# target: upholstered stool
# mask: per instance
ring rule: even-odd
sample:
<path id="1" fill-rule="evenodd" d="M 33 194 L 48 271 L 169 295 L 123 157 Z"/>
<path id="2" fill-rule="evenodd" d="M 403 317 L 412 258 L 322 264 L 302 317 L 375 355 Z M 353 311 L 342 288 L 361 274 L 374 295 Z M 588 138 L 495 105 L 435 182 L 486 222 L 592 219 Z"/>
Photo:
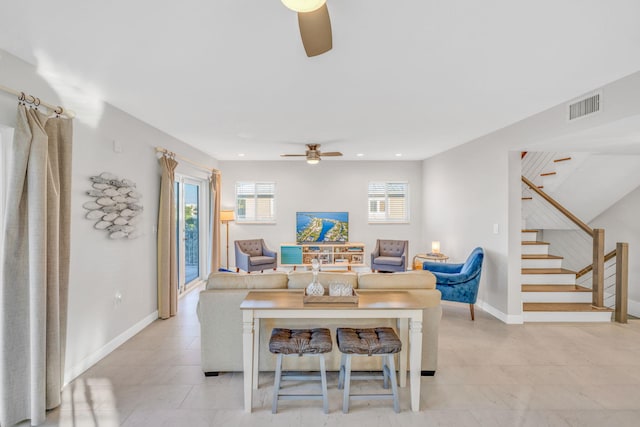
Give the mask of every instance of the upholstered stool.
<path id="1" fill-rule="evenodd" d="M 273 395 L 272 413 L 276 414 L 278 399 L 287 400 L 322 399 L 324 413 L 328 413 L 328 396 L 324 353 L 330 352 L 332 348 L 332 343 L 330 331 L 324 328 L 308 329 L 294 329 L 274 328 L 269 343 L 269 351 L 277 355 L 277 359 Z M 284 355 L 295 355 L 299 356 L 308 355 L 318 356 L 320 361 L 320 375 L 282 375 L 282 361 Z M 322 388 L 322 394 L 280 394 L 280 382 L 288 380 L 296 381 L 307 380 L 321 380 Z"/>
<path id="2" fill-rule="evenodd" d="M 337 328 L 337 343 L 342 356 L 338 384 L 339 389 L 344 388 L 343 403 L 343 412 L 348 414 L 350 398 L 357 399 L 387 399 L 392 398 L 395 412 L 399 412 L 399 404 L 394 356 L 401 350 L 401 342 L 394 330 L 388 327 L 362 329 L 344 328 Z M 351 356 L 371 356 L 373 355 L 383 357 L 382 375 L 351 375 Z M 392 392 L 383 394 L 350 394 L 350 381 L 355 380 L 370 379 L 383 379 L 383 388 L 388 389 L 390 379 Z"/>

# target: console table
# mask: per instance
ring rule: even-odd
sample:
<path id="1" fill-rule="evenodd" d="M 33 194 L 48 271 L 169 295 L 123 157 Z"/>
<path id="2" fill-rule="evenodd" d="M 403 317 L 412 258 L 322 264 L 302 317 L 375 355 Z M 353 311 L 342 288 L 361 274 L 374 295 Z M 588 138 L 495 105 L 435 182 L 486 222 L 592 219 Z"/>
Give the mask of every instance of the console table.
<path id="1" fill-rule="evenodd" d="M 304 289 L 293 291 L 271 291 L 249 292 L 240 306 L 243 316 L 243 346 L 244 402 L 245 412 L 252 412 L 253 389 L 258 389 L 259 343 L 260 318 L 312 318 L 317 319 L 340 318 L 393 318 L 398 319 L 399 336 L 403 344 L 399 357 L 400 387 L 406 387 L 407 347 L 409 351 L 411 401 L 411 409 L 415 412 L 419 411 L 420 398 L 422 345 L 422 324 L 424 303 L 410 291 L 359 291 L 359 302 L 355 304 L 318 303 L 303 304 Z"/>

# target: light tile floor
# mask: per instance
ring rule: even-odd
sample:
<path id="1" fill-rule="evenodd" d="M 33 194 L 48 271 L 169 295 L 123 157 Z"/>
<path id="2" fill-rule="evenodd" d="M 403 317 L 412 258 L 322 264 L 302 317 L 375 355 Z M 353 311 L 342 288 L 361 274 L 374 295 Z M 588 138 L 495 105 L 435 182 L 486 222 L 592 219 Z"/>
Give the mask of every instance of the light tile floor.
<path id="1" fill-rule="evenodd" d="M 271 415 L 272 374 L 261 374 L 260 387 L 254 398 L 254 413 L 247 414 L 243 412 L 242 373 L 231 373 L 205 378 L 200 370 L 199 325 L 195 312 L 198 294 L 197 289 L 181 299 L 178 316 L 167 321 L 156 321 L 78 378 L 65 388 L 62 406 L 48 414 L 46 426 L 173 426 L 342 426 L 365 425 L 370 426 L 640 426 L 640 321 L 634 319 L 628 324 L 542 324 L 506 325 L 480 310 L 476 311 L 476 322 L 470 322 L 467 305 L 443 303 L 443 317 L 440 330 L 439 367 L 436 376 L 422 378 L 421 413 L 412 413 L 409 409 L 409 389 L 401 389 L 401 414 L 394 413 L 390 401 L 353 401 L 349 415 L 341 413 L 341 393 L 336 389 L 337 374 L 329 374 L 330 414 L 322 414 L 320 401 L 285 401 L 279 404 L 279 414 Z"/>

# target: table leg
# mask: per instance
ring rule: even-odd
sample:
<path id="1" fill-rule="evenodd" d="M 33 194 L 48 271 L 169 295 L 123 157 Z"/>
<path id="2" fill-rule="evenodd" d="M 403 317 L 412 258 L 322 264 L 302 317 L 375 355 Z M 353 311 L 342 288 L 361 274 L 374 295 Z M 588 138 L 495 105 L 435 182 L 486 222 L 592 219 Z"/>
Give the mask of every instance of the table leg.
<path id="1" fill-rule="evenodd" d="M 399 337 L 402 343 L 402 348 L 399 354 L 399 364 L 398 369 L 399 377 L 399 383 L 400 387 L 406 387 L 407 377 L 407 366 L 409 342 L 408 319 L 406 318 L 400 318 L 396 320 L 399 332 Z"/>
<path id="2" fill-rule="evenodd" d="M 254 322 L 254 330 L 253 338 L 254 336 L 253 357 L 253 389 L 257 390 L 259 386 L 259 365 L 260 343 L 260 319 L 255 317 Z"/>
<path id="3" fill-rule="evenodd" d="M 243 310 L 243 372 L 244 394 L 244 406 L 245 412 L 252 412 L 252 390 L 253 362 L 254 358 L 253 353 L 254 338 L 253 335 L 254 333 L 253 310 Z"/>
<path id="4" fill-rule="evenodd" d="M 418 412 L 420 408 L 421 368 L 422 350 L 422 310 L 419 314 L 411 318 L 410 325 L 410 374 L 411 408 L 413 412 Z"/>

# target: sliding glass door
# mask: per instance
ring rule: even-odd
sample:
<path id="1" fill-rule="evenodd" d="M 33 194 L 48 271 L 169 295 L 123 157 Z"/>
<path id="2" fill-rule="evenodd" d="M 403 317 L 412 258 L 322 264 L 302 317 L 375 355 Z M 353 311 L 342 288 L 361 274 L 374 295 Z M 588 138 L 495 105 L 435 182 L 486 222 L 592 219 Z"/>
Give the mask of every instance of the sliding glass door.
<path id="1" fill-rule="evenodd" d="M 192 285 L 202 278 L 206 272 L 206 250 L 205 241 L 207 221 L 205 217 L 207 213 L 206 205 L 205 182 L 188 177 L 176 175 L 175 188 L 176 193 L 177 229 L 178 237 L 177 241 L 179 289 L 179 293 L 183 293 Z"/>

